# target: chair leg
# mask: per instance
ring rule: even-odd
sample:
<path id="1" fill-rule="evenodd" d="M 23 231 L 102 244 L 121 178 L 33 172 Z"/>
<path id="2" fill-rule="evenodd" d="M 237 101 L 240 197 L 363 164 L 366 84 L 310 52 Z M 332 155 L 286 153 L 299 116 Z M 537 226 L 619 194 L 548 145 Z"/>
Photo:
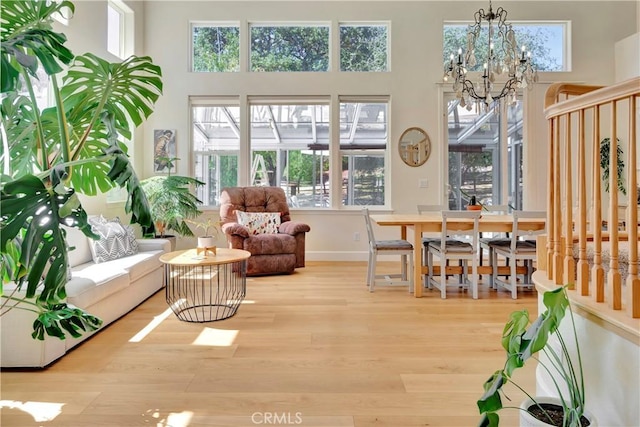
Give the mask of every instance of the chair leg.
<path id="1" fill-rule="evenodd" d="M 444 254 L 441 254 L 440 262 L 441 266 L 440 277 L 441 298 L 446 300 L 446 265 L 445 258 Z"/>
<path id="2" fill-rule="evenodd" d="M 472 259 L 472 279 L 471 283 L 472 289 L 472 298 L 474 299 L 478 299 L 478 265 L 477 255 L 474 255 Z"/>
<path id="3" fill-rule="evenodd" d="M 423 266 L 427 268 L 427 272 L 423 276 L 423 287 L 428 287 L 429 275 L 430 271 L 429 264 L 428 248 L 423 246 L 422 250 L 423 252 L 422 254 Z"/>
<path id="4" fill-rule="evenodd" d="M 375 253 L 371 253 L 371 261 L 369 265 L 369 275 L 370 279 L 369 286 L 369 291 L 372 292 L 374 291 L 376 277 L 375 276 L 376 268 L 377 254 Z"/>
<path id="5" fill-rule="evenodd" d="M 492 268 L 491 283 L 494 289 L 497 289 L 498 263 L 498 255 L 496 251 L 492 249 L 491 248 L 490 252 Z"/>
<path id="6" fill-rule="evenodd" d="M 493 270 L 497 270 L 497 265 L 494 264 L 493 257 L 493 249 L 489 246 L 488 253 L 488 259 L 492 272 L 489 276 L 489 289 L 495 289 L 496 287 L 494 280 Z"/>
<path id="7" fill-rule="evenodd" d="M 409 293 L 414 293 L 415 291 L 416 281 L 414 277 L 414 261 L 413 263 L 414 257 L 412 256 L 409 257 L 409 261 L 408 270 L 409 270 L 408 275 L 408 279 L 410 283 L 409 288 Z"/>
<path id="8" fill-rule="evenodd" d="M 406 281 L 407 281 L 407 256 L 405 255 L 401 255 L 401 280 Z"/>
<path id="9" fill-rule="evenodd" d="M 427 285 L 430 290 L 432 287 L 431 280 L 434 276 L 434 265 L 433 254 L 431 251 L 427 251 L 427 256 L 428 260 L 427 265 L 428 268 Z"/>
<path id="10" fill-rule="evenodd" d="M 511 278 L 510 276 L 512 300 L 513 299 L 517 299 L 517 279 L 516 272 L 517 262 L 515 259 L 511 262 L 510 266 Z"/>

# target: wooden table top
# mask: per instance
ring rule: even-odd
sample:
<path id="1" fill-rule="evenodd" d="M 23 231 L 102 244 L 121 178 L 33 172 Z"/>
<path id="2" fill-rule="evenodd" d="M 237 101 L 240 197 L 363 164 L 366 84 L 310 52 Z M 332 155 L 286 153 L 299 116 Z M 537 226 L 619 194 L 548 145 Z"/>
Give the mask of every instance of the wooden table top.
<path id="1" fill-rule="evenodd" d="M 191 249 L 171 252 L 163 254 L 159 260 L 163 263 L 172 265 L 189 266 L 202 266 L 227 264 L 248 259 L 252 254 L 247 251 L 238 249 L 222 248 L 217 248 L 215 256 L 209 252 L 206 256 L 204 253 L 198 254 L 196 249 Z"/>
<path id="2" fill-rule="evenodd" d="M 439 212 L 419 214 L 372 214 L 371 219 L 377 224 L 381 226 L 394 226 L 419 227 L 423 231 L 441 231 L 442 225 L 442 218 Z M 508 214 L 497 214 L 483 213 L 479 221 L 479 231 L 492 231 L 497 232 L 501 231 L 508 232 L 512 230 L 513 226 L 513 216 Z M 518 224 L 529 224 L 532 230 L 538 230 L 545 227 L 545 219 L 521 218 Z M 472 223 L 473 219 L 464 218 L 459 219 L 447 219 L 448 222 L 457 223 Z"/>

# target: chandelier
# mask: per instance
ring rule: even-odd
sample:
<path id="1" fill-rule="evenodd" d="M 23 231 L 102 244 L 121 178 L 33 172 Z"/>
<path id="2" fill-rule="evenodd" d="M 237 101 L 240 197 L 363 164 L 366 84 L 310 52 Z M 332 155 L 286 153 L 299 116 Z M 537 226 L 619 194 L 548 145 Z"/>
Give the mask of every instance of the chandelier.
<path id="1" fill-rule="evenodd" d="M 502 98 L 509 98 L 514 103 L 516 99 L 516 90 L 520 88 L 530 88 L 538 79 L 537 72 L 531 62 L 531 52 L 526 50 L 524 45 L 518 50 L 515 34 L 511 24 L 506 23 L 507 11 L 500 6 L 494 14 L 490 0 L 488 13 L 483 8 L 474 13 L 475 23 L 469 26 L 467 32 L 467 44 L 465 53 L 459 48 L 457 54 L 457 59 L 452 53 L 449 61 L 445 65 L 444 81 L 453 80 L 453 89 L 462 107 L 472 108 L 471 104 L 476 101 L 488 106 Z M 482 74 L 475 85 L 468 77 L 468 71 L 477 65 L 476 54 L 476 45 L 480 38 L 483 23 L 488 24 L 487 35 L 487 43 L 484 47 L 486 54 L 478 49 L 478 57 L 485 58 Z M 504 73 L 508 78 L 501 89 L 495 88 L 496 76 Z"/>

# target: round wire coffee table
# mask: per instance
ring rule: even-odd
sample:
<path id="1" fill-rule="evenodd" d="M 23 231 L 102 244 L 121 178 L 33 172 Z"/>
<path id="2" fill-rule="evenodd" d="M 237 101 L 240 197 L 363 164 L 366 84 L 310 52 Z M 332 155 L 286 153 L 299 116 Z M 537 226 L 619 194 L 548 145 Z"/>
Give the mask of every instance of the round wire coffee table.
<path id="1" fill-rule="evenodd" d="M 246 279 L 247 259 L 251 256 L 250 252 L 238 249 L 218 248 L 215 256 L 210 252 L 198 254 L 196 249 L 177 251 L 164 254 L 160 257 L 160 261 L 165 264 L 166 300 L 174 313 L 180 320 L 188 322 L 208 322 L 226 319 L 234 315 L 246 295 Z"/>

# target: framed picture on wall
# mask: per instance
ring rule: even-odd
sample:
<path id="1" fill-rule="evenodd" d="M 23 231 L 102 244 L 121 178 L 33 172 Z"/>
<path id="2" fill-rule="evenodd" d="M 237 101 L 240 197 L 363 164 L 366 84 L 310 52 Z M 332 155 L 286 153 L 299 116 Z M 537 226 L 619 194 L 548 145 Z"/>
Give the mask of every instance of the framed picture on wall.
<path id="1" fill-rule="evenodd" d="M 154 142 L 153 146 L 154 152 L 154 171 L 160 173 L 176 173 L 176 133 L 175 129 L 154 129 Z"/>

